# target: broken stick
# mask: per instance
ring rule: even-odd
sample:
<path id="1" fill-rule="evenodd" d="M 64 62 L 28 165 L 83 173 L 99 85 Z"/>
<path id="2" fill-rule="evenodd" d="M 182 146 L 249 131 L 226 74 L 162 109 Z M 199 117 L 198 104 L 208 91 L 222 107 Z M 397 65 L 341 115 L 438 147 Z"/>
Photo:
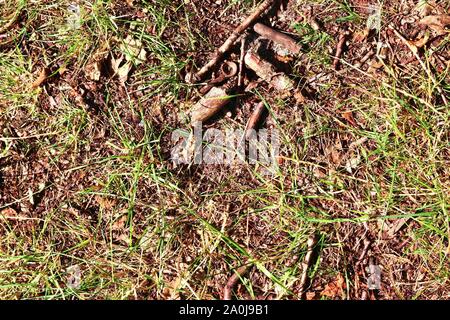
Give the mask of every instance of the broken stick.
<path id="1" fill-rule="evenodd" d="M 256 53 L 248 52 L 245 56 L 244 60 L 247 67 L 252 70 L 262 79 L 267 82 L 273 87 L 278 90 L 283 91 L 290 90 L 294 88 L 294 82 L 287 76 L 281 72 L 277 72 L 274 66 L 270 63 L 264 60 L 259 56 Z"/>
<path id="2" fill-rule="evenodd" d="M 254 31 L 260 35 L 272 41 L 281 45 L 287 49 L 294 54 L 300 53 L 301 48 L 299 44 L 293 39 L 287 35 L 273 29 L 261 23 L 256 23 L 254 26 Z"/>
<path id="3" fill-rule="evenodd" d="M 344 49 L 345 43 L 347 39 L 347 35 L 348 34 L 344 33 L 340 35 L 339 40 L 337 44 L 336 51 L 333 63 L 333 66 L 334 70 L 337 70 L 339 65 L 341 55 L 342 55 Z"/>
<path id="4" fill-rule="evenodd" d="M 300 283 L 300 290 L 299 297 L 302 299 L 305 293 L 306 288 L 305 288 L 308 276 L 307 277 L 308 272 L 307 272 L 310 265 L 314 250 L 314 246 L 316 245 L 317 240 L 317 236 L 314 234 L 308 238 L 307 245 L 307 252 L 305 256 L 304 261 L 302 264 L 302 273 Z"/>
<path id="5" fill-rule="evenodd" d="M 267 10 L 274 5 L 277 0 L 266 0 L 261 3 L 255 11 L 249 16 L 234 30 L 232 34 L 222 45 L 215 53 L 212 59 L 205 65 L 194 75 L 194 79 L 191 81 L 197 82 L 201 80 L 210 70 L 212 68 L 217 65 L 224 55 L 234 44 L 243 32 L 263 14 Z"/>
<path id="6" fill-rule="evenodd" d="M 241 88 L 243 84 L 243 72 L 244 62 L 245 48 L 245 44 L 246 40 L 244 36 L 241 40 L 240 56 L 239 63 L 238 83 L 238 88 Z"/>
<path id="7" fill-rule="evenodd" d="M 263 101 L 260 101 L 256 106 L 252 114 L 249 119 L 246 127 L 245 136 L 246 139 L 250 139 L 254 130 L 260 121 L 262 116 L 266 109 L 266 108 Z"/>
<path id="8" fill-rule="evenodd" d="M 232 296 L 232 291 L 234 287 L 242 276 L 249 270 L 249 266 L 244 265 L 235 270 L 235 273 L 228 279 L 227 283 L 224 288 L 223 300 L 231 300 Z"/>

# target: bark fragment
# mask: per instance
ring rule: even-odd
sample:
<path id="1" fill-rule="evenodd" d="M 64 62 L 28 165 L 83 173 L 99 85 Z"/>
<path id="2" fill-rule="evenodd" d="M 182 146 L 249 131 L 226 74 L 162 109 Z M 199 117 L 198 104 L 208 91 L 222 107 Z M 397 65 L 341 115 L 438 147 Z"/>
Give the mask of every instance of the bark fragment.
<path id="1" fill-rule="evenodd" d="M 227 93 L 225 89 L 218 87 L 212 87 L 208 93 L 204 96 L 196 103 L 192 109 L 191 114 L 191 123 L 192 125 L 197 122 L 202 122 L 207 120 L 215 114 L 220 110 L 230 101 L 231 97 Z"/>
<path id="2" fill-rule="evenodd" d="M 251 135 L 253 131 L 252 130 L 256 128 L 256 127 L 260 121 L 266 109 L 264 102 L 260 101 L 256 106 L 253 112 L 248 121 L 248 122 L 245 134 L 246 139 L 250 139 Z"/>

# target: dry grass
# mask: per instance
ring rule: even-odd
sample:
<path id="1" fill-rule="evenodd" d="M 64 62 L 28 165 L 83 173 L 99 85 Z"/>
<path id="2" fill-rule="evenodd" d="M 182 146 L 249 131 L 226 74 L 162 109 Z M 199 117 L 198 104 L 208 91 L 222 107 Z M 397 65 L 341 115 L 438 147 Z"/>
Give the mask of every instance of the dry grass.
<path id="1" fill-rule="evenodd" d="M 212 126 L 221 129 L 244 129 L 254 97 L 263 97 L 271 110 L 266 125 L 282 130 L 281 158 L 277 170 L 265 176 L 260 165 L 174 165 L 170 160 L 171 132 L 178 128 L 188 128 L 189 102 L 196 99 L 196 87 L 181 80 L 188 69 L 204 64 L 211 50 L 221 44 L 232 28 L 254 5 L 253 1 L 168 1 L 133 1 L 133 7 L 122 1 L 54 1 L 0 0 L 0 27 L 8 23 L 7 17 L 18 9 L 18 18 L 0 40 L 0 270 L 0 297 L 4 299 L 219 299 L 232 271 L 245 264 L 252 266 L 234 291 L 235 299 L 296 299 L 300 293 L 301 264 L 307 251 L 307 238 L 313 233 L 320 235 L 315 250 L 317 256 L 309 270 L 308 298 L 360 299 L 368 292 L 366 278 L 370 258 L 382 267 L 382 288 L 368 295 L 375 299 L 449 299 L 449 242 L 449 110 L 430 75 L 434 75 L 444 95 L 449 95 L 449 34 L 438 37 L 419 53 L 430 73 L 415 61 L 409 49 L 387 28 L 391 22 L 408 38 L 414 39 L 423 35 L 416 23 L 402 24 L 401 19 L 413 15 L 414 1 L 381 1 L 382 30 L 361 43 L 350 42 L 342 57 L 340 74 L 332 70 L 333 51 L 344 26 L 355 32 L 363 30 L 369 15 L 369 1 L 290 1 L 285 19 L 277 18 L 277 27 L 291 31 L 303 46 L 303 55 L 290 62 L 292 74 L 310 94 L 307 102 L 298 106 L 291 97 L 281 97 L 262 84 L 226 117 L 219 116 Z M 119 58 L 128 35 L 141 42 L 148 55 L 144 64 L 132 58 L 133 69 L 124 85 L 108 69 L 109 57 Z M 318 31 L 305 21 L 295 22 L 309 5 L 324 28 Z M 382 42 L 388 47 L 359 68 L 354 65 L 369 51 Z M 78 265 L 82 274 L 79 286 L 70 288 L 68 267 Z M 346 285 L 333 296 L 321 293 L 341 275 Z M 103 73 L 99 81 L 88 79 L 87 70 L 98 60 Z M 48 78 L 37 89 L 31 86 L 44 67 L 48 69 Z M 79 3 L 80 17 L 75 19 L 68 6 Z M 441 9 L 448 13 L 450 5 L 438 0 Z M 372 61 L 378 70 L 367 70 Z M 364 253 L 364 241 L 371 243 Z"/>

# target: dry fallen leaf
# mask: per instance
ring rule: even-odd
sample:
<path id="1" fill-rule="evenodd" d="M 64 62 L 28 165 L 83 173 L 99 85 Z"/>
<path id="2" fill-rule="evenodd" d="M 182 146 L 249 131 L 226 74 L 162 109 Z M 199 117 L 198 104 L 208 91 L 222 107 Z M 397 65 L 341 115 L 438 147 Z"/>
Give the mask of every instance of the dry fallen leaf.
<path id="1" fill-rule="evenodd" d="M 124 228 L 128 218 L 125 214 L 124 216 L 120 217 L 117 221 L 114 222 L 112 226 L 112 230 L 119 230 Z"/>
<path id="2" fill-rule="evenodd" d="M 182 280 L 181 276 L 180 276 L 169 282 L 165 283 L 165 286 L 161 293 L 161 297 L 164 299 L 169 300 L 179 300 L 180 298 L 179 289 L 181 286 Z"/>
<path id="3" fill-rule="evenodd" d="M 108 210 L 113 208 L 116 204 L 116 200 L 114 199 L 108 199 L 107 197 L 99 196 L 101 195 L 96 195 L 95 198 L 96 201 L 102 209 L 104 209 Z"/>
<path id="4" fill-rule="evenodd" d="M 427 16 L 431 14 L 433 10 L 436 5 L 435 1 L 423 0 L 419 0 L 417 5 L 415 6 L 414 10 L 418 15 L 421 18 Z"/>
<path id="5" fill-rule="evenodd" d="M 331 159 L 333 163 L 339 165 L 342 159 L 342 155 L 338 150 L 337 148 L 332 148 L 331 151 Z"/>
<path id="6" fill-rule="evenodd" d="M 345 280 L 343 276 L 339 273 L 333 281 L 327 284 L 320 294 L 322 296 L 330 298 L 334 298 L 343 294 L 343 291 L 346 287 Z"/>
<path id="7" fill-rule="evenodd" d="M 435 31 L 439 34 L 444 34 L 450 31 L 450 15 L 447 15 L 444 14 L 440 15 L 433 15 L 427 16 L 421 19 L 419 22 L 420 25 L 425 25 L 429 27 Z"/>
<path id="8" fill-rule="evenodd" d="M 358 125 L 354 118 L 353 114 L 354 113 L 350 111 L 346 111 L 341 114 L 343 118 L 349 122 L 352 126 L 357 127 Z"/>
<path id="9" fill-rule="evenodd" d="M 408 41 L 410 45 L 415 47 L 417 48 L 421 48 L 425 46 L 428 42 L 430 38 L 430 34 L 427 32 L 423 38 L 416 40 L 414 40 Z"/>
<path id="10" fill-rule="evenodd" d="M 306 300 L 317 300 L 317 293 L 313 291 L 308 291 L 310 292 L 306 292 Z"/>
<path id="11" fill-rule="evenodd" d="M 142 42 L 139 40 L 135 39 L 130 35 L 128 35 L 123 41 L 120 46 L 120 49 L 125 56 L 126 61 L 132 61 L 137 65 L 142 64 L 140 63 L 146 62 L 145 61 L 147 57 L 147 53 L 143 46 Z"/>
<path id="12" fill-rule="evenodd" d="M 100 61 L 96 61 L 87 65 L 86 66 L 84 71 L 87 78 L 94 81 L 99 81 L 101 76 L 101 63 Z"/>
<path id="13" fill-rule="evenodd" d="M 359 43 L 360 43 L 366 40 L 369 35 L 370 30 L 367 28 L 363 29 L 365 30 L 358 31 L 353 34 L 353 41 Z"/>
<path id="14" fill-rule="evenodd" d="M 125 83 L 128 79 L 128 75 L 131 70 L 132 66 L 132 65 L 131 61 L 127 61 L 126 63 L 117 70 L 117 74 L 121 83 Z"/>
<path id="15" fill-rule="evenodd" d="M 354 168 L 355 169 L 356 169 L 361 161 L 361 159 L 359 155 L 355 156 L 356 157 L 351 158 L 346 162 L 345 167 L 347 171 L 347 172 L 352 173 Z"/>
<path id="16" fill-rule="evenodd" d="M 125 64 L 121 65 L 124 59 L 124 55 L 122 55 L 117 59 L 115 59 L 112 55 L 110 61 L 111 69 L 114 73 L 114 75 L 118 75 L 119 81 L 123 84 L 127 81 L 129 72 L 131 71 L 132 65 L 131 61 L 127 61 Z"/>
<path id="17" fill-rule="evenodd" d="M 40 86 L 40 85 L 44 83 L 44 82 L 47 78 L 49 76 L 49 72 L 47 68 L 42 68 L 40 72 L 38 77 L 36 79 L 32 84 L 31 86 L 32 88 L 36 88 Z"/>

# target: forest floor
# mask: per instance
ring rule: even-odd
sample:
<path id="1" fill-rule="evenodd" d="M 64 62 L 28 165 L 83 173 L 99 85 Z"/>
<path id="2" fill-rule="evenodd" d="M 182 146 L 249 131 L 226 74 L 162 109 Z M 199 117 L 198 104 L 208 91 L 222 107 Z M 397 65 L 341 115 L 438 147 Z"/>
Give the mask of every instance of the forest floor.
<path id="1" fill-rule="evenodd" d="M 235 299 L 450 299 L 449 241 L 450 157 L 449 133 L 450 65 L 450 1 L 387 0 L 352 0 L 280 1 L 258 21 L 292 36 L 301 46 L 301 53 L 290 56 L 248 28 L 244 51 L 260 45 L 269 60 L 289 76 L 304 95 L 304 100 L 279 92 L 244 68 L 244 82 L 248 90 L 239 92 L 235 100 L 206 124 L 210 129 L 244 129 L 255 105 L 262 100 L 270 112 L 260 128 L 278 128 L 282 140 L 275 167 L 266 168 L 260 163 L 212 164 L 177 164 L 172 161 L 172 133 L 179 128 L 190 132 L 189 112 L 200 97 L 204 83 L 192 84 L 185 77 L 203 66 L 243 20 L 259 5 L 260 1 L 216 0 L 60 0 L 54 1 L 0 0 L 0 299 L 223 299 L 229 278 L 246 266 L 229 293 Z M 239 40 L 224 59 L 239 63 L 241 47 Z M 308 251 L 308 239 L 316 238 Z M 336 59 L 338 46 L 343 53 Z"/>

